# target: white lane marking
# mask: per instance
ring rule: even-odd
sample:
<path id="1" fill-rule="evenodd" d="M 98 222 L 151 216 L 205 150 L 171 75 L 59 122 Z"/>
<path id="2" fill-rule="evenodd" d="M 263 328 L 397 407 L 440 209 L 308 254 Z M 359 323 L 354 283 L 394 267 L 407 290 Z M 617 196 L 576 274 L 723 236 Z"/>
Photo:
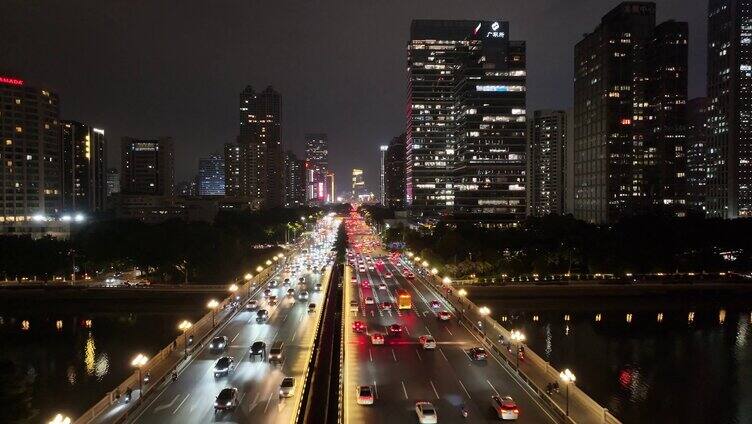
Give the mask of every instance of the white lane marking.
<path id="1" fill-rule="evenodd" d="M 197 405 L 197 402 L 193 402 L 195 403 L 192 403 L 190 408 L 189 410 L 189 414 L 193 412 Z"/>
<path id="2" fill-rule="evenodd" d="M 373 381 L 374 392 L 375 398 L 378 399 L 378 392 L 376 380 Z"/>
<path id="3" fill-rule="evenodd" d="M 394 362 L 397 362 L 396 353 L 395 355 L 394 349 L 391 349 L 392 354 L 394 359 Z"/>
<path id="4" fill-rule="evenodd" d="M 418 357 L 421 362 L 422 360 L 421 356 L 417 348 L 415 350 Z"/>
<path id="5" fill-rule="evenodd" d="M 181 407 L 188 399 L 191 395 L 190 393 L 186 395 L 186 396 L 175 409 L 172 413 L 174 416 L 176 413 Z"/>
<path id="6" fill-rule="evenodd" d="M 441 353 L 445 360 L 447 360 L 448 363 L 449 361 L 448 359 L 441 348 L 439 348 L 440 353 Z"/>
<path id="7" fill-rule="evenodd" d="M 486 380 L 488 384 L 496 394 L 498 396 L 500 396 L 500 394 L 495 388 L 489 380 Z"/>
<path id="8" fill-rule="evenodd" d="M 289 312 L 288 315 L 287 313 L 283 319 L 283 323 L 284 321 L 285 323 L 289 315 Z"/>
<path id="9" fill-rule="evenodd" d="M 239 331 L 233 338 L 230 343 L 232 343 L 236 340 L 240 333 Z"/>
<path id="10" fill-rule="evenodd" d="M 242 403 L 242 401 L 246 394 L 246 392 L 243 392 L 240 397 L 239 399 L 239 403 Z"/>
<path id="11" fill-rule="evenodd" d="M 291 343 L 294 342 L 297 332 L 297 327 L 293 334 L 291 339 Z"/>
<path id="12" fill-rule="evenodd" d="M 406 389 L 404 382 L 405 381 L 401 381 L 401 386 L 402 384 L 403 392 L 406 400 L 407 398 L 408 400 L 408 397 Z"/>
<path id="13" fill-rule="evenodd" d="M 453 336 L 453 334 L 450 329 L 445 327 L 447 331 L 447 333 L 448 331 L 450 335 Z"/>
<path id="14" fill-rule="evenodd" d="M 268 399 L 266 403 L 266 405 L 264 409 L 264 413 L 266 413 L 267 409 L 268 408 L 273 395 L 273 393 L 272 391 L 269 395 Z"/>
<path id="15" fill-rule="evenodd" d="M 430 383 L 436 396 L 436 399 L 439 399 L 439 395 L 433 382 L 431 381 L 433 380 L 429 380 Z"/>
<path id="16" fill-rule="evenodd" d="M 462 388 L 466 394 L 468 398 L 468 399 L 472 399 L 472 398 L 468 391 L 464 385 L 461 380 L 458 379 L 458 381 Z"/>
<path id="17" fill-rule="evenodd" d="M 176 394 L 172 401 L 167 404 L 164 404 L 159 406 L 154 409 L 154 413 L 156 413 L 162 410 L 170 408 L 177 400 L 180 396 L 180 394 Z"/>
<path id="18" fill-rule="evenodd" d="M 370 348 L 369 349 L 368 351 L 369 353 L 370 362 L 373 362 L 372 352 Z"/>
<path id="19" fill-rule="evenodd" d="M 405 331 L 409 336 L 410 334 L 409 330 L 407 326 L 404 326 Z"/>

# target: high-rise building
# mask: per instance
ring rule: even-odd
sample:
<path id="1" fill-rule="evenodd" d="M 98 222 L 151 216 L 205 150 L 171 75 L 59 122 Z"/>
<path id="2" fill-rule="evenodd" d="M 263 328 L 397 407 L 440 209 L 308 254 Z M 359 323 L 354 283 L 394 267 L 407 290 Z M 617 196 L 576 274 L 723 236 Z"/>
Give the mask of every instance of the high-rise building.
<path id="1" fill-rule="evenodd" d="M 62 153 L 62 207 L 64 212 L 70 213 L 93 212 L 103 210 L 107 193 L 107 186 L 105 174 L 106 166 L 106 145 L 105 134 L 103 130 L 88 125 L 73 121 L 62 121 L 61 129 Z"/>
<path id="2" fill-rule="evenodd" d="M 241 196 L 241 185 L 240 146 L 233 143 L 225 143 L 224 148 L 225 178 L 225 195 L 230 196 Z"/>
<path id="3" fill-rule="evenodd" d="M 566 155 L 567 139 L 567 115 L 565 111 L 557 110 L 537 110 L 528 116 L 527 151 L 527 171 L 528 185 L 527 196 L 528 214 L 534 216 L 544 216 L 550 214 L 563 214 L 565 209 L 567 159 Z"/>
<path id="4" fill-rule="evenodd" d="M 107 195 L 108 197 L 114 194 L 120 193 L 121 190 L 120 185 L 120 173 L 118 169 L 114 168 L 109 168 L 106 175 L 107 181 Z"/>
<path id="5" fill-rule="evenodd" d="M 174 196 L 174 160 L 173 143 L 171 137 L 163 137 L 156 139 L 139 139 L 128 137 L 123 137 L 121 143 L 121 193 L 126 194 Z"/>
<path id="6" fill-rule="evenodd" d="M 304 206 L 306 202 L 305 193 L 306 193 L 305 170 L 305 161 L 298 158 L 293 152 L 288 150 L 284 154 L 285 194 L 285 207 L 295 207 Z"/>
<path id="7" fill-rule="evenodd" d="M 707 93 L 708 137 L 707 141 L 708 163 L 707 184 L 704 199 L 707 217 L 730 218 L 752 216 L 752 3 L 748 0 L 708 0 L 708 40 Z"/>
<path id="8" fill-rule="evenodd" d="M 708 111 L 708 98 L 702 97 L 689 100 L 687 106 L 688 124 L 686 150 L 687 164 L 687 185 L 688 209 L 701 214 L 705 214 L 705 198 L 707 191 L 707 186 L 709 163 L 719 157 L 710 154 L 707 143 L 709 138 Z"/>
<path id="9" fill-rule="evenodd" d="M 218 154 L 213 154 L 207 157 L 199 159 L 198 186 L 198 196 L 225 196 L 225 162 L 223 157 Z"/>
<path id="10" fill-rule="evenodd" d="M 453 219 L 459 221 L 511 223 L 523 219 L 525 210 L 525 158 L 526 50 L 524 41 L 509 41 L 508 23 L 503 21 L 415 20 L 411 27 L 411 39 L 408 45 L 408 94 L 406 148 L 406 201 L 415 215 L 432 216 L 451 213 Z"/>
<path id="11" fill-rule="evenodd" d="M 306 166 L 307 201 L 314 203 L 321 203 L 326 202 L 329 197 L 326 182 L 326 177 L 328 170 L 328 143 L 327 134 L 321 133 L 310 133 L 305 135 L 306 153 Z"/>
<path id="12" fill-rule="evenodd" d="M 332 171 L 328 171 L 326 175 L 325 184 L 327 188 L 327 203 L 336 203 L 335 188 L 335 173 Z"/>
<path id="13" fill-rule="evenodd" d="M 239 195 L 249 198 L 257 207 L 270 208 L 283 206 L 284 197 L 283 158 L 281 140 L 281 95 L 270 86 L 261 92 L 256 92 L 251 86 L 247 86 L 240 94 L 240 133 L 238 137 L 240 167 Z"/>
<path id="14" fill-rule="evenodd" d="M 474 33 L 458 50 L 466 52 L 455 69 L 455 103 L 452 115 L 455 124 L 453 149 L 446 150 L 448 154 L 454 153 L 453 178 L 453 220 L 489 224 L 511 224 L 524 220 L 526 209 L 526 192 L 527 182 L 525 173 L 526 119 L 526 45 L 524 41 L 510 41 L 509 22 L 497 21 L 493 22 L 479 22 L 474 28 Z"/>
<path id="15" fill-rule="evenodd" d="M 385 206 L 396 209 L 403 209 L 405 206 L 405 133 L 393 138 L 389 145 L 385 156 L 384 163 Z"/>
<path id="16" fill-rule="evenodd" d="M 3 159 L 0 170 L 0 233 L 19 233 L 35 231 L 32 222 L 41 222 L 58 215 L 61 210 L 61 138 L 58 95 L 49 90 L 37 88 L 26 84 L 22 79 L 6 76 L 0 76 L 0 155 Z"/>
<path id="17" fill-rule="evenodd" d="M 365 188 L 364 175 L 363 170 L 356 168 L 352 170 L 352 198 L 356 201 L 361 199 L 368 194 L 367 193 Z"/>
<path id="18" fill-rule="evenodd" d="M 683 214 L 685 179 L 683 170 L 686 121 L 684 104 L 686 100 L 687 41 L 686 24 L 670 21 L 655 27 L 655 4 L 651 2 L 623 2 L 606 14 L 598 27 L 575 46 L 574 131 L 572 143 L 574 164 L 574 216 L 592 222 L 611 222 L 622 216 L 658 206 L 672 208 L 678 216 Z"/>
<path id="19" fill-rule="evenodd" d="M 382 145 L 379 147 L 380 151 L 380 192 L 379 203 L 383 206 L 387 205 L 386 204 L 385 175 L 385 160 L 389 145 Z"/>

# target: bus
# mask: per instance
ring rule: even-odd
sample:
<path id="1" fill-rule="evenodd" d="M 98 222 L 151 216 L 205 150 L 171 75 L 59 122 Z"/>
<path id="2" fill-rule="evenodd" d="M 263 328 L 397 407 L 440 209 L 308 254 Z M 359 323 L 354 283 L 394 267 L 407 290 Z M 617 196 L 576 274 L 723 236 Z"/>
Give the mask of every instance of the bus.
<path id="1" fill-rule="evenodd" d="M 398 309 L 411 309 L 412 305 L 411 300 L 411 295 L 404 289 L 400 288 L 396 290 L 396 294 L 398 305 Z"/>

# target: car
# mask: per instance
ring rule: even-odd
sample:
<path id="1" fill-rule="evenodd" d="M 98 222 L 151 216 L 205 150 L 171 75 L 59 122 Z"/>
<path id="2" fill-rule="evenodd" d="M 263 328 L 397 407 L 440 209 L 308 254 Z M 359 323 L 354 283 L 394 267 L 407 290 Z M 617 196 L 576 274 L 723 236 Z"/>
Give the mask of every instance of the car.
<path id="1" fill-rule="evenodd" d="M 372 387 L 369 385 L 356 386 L 357 404 L 362 405 L 373 405 L 374 401 L 374 395 Z"/>
<path id="2" fill-rule="evenodd" d="M 271 295 L 273 296 L 269 296 L 268 300 L 268 304 L 272 306 L 276 305 L 278 300 L 276 295 Z"/>
<path id="3" fill-rule="evenodd" d="M 390 279 L 393 277 L 393 274 L 389 272 L 386 272 L 384 275 L 385 278 Z"/>
<path id="4" fill-rule="evenodd" d="M 370 284 L 368 280 L 362 280 L 361 283 L 361 287 L 366 289 L 370 287 Z"/>
<path id="5" fill-rule="evenodd" d="M 375 332 L 370 335 L 372 345 L 383 345 L 384 343 L 384 337 L 381 333 Z"/>
<path id="6" fill-rule="evenodd" d="M 385 302 L 387 301 L 380 303 L 380 308 L 383 310 L 387 310 L 391 309 L 392 306 L 390 302 Z"/>
<path id="7" fill-rule="evenodd" d="M 363 273 L 367 272 L 366 271 L 365 267 L 361 267 L 363 266 L 359 267 L 359 272 Z"/>
<path id="8" fill-rule="evenodd" d="M 266 289 L 265 291 L 264 289 L 263 296 L 264 298 L 268 298 L 271 295 L 272 291 L 271 289 Z"/>
<path id="9" fill-rule="evenodd" d="M 298 294 L 298 299 L 301 300 L 308 300 L 309 298 L 309 294 L 307 290 L 301 290 Z"/>
<path id="10" fill-rule="evenodd" d="M 305 283 L 305 277 L 300 277 L 298 282 L 301 283 Z"/>
<path id="11" fill-rule="evenodd" d="M 349 304 L 351 313 L 352 312 L 356 312 L 357 313 L 359 309 L 358 304 L 359 303 L 355 300 L 351 300 Z"/>
<path id="12" fill-rule="evenodd" d="M 442 321 L 448 321 L 450 320 L 452 316 L 451 315 L 448 311 L 444 310 L 438 313 L 438 319 Z"/>
<path id="13" fill-rule="evenodd" d="M 260 340 L 255 342 L 250 346 L 249 357 L 255 360 L 255 356 L 260 356 L 262 361 L 265 359 L 266 353 L 266 343 Z"/>
<path id="14" fill-rule="evenodd" d="M 283 356 L 284 342 L 278 340 L 273 343 L 271 348 L 269 351 L 269 363 L 279 363 L 283 362 L 284 357 Z"/>
<path id="15" fill-rule="evenodd" d="M 487 358 L 487 354 L 486 350 L 482 347 L 473 347 L 467 351 L 468 356 L 473 360 L 476 361 L 485 361 Z"/>
<path id="16" fill-rule="evenodd" d="M 371 264 L 368 265 L 368 270 L 374 270 L 374 266 Z"/>
<path id="17" fill-rule="evenodd" d="M 246 305 L 246 309 L 249 310 L 256 310 L 258 307 L 258 301 L 256 300 L 250 300 Z"/>
<path id="18" fill-rule="evenodd" d="M 357 283 L 357 279 L 355 275 L 354 274 L 351 278 L 351 283 Z"/>
<path id="19" fill-rule="evenodd" d="M 415 410 L 418 420 L 419 424 L 437 424 L 437 414 L 435 409 L 433 405 L 429 402 L 424 401 L 420 401 L 415 403 Z"/>
<path id="20" fill-rule="evenodd" d="M 408 273 L 404 276 L 408 279 L 414 279 L 414 274 L 410 272 L 411 273 Z"/>
<path id="21" fill-rule="evenodd" d="M 314 303 L 309 303 L 308 308 L 308 312 L 310 313 L 315 312 L 316 308 L 316 304 Z"/>
<path id="22" fill-rule="evenodd" d="M 373 297 L 369 297 L 371 296 L 365 298 L 365 304 L 368 305 L 373 305 L 375 302 L 373 298 Z"/>
<path id="23" fill-rule="evenodd" d="M 223 356 L 216 361 L 213 369 L 213 373 L 215 378 L 228 375 L 232 371 L 234 367 L 234 358 L 230 356 Z"/>
<path id="24" fill-rule="evenodd" d="M 279 283 L 277 280 L 271 280 L 268 285 L 271 289 L 272 288 L 278 287 Z"/>
<path id="25" fill-rule="evenodd" d="M 380 283 L 378 287 L 380 291 L 381 290 L 387 290 L 388 288 L 386 284 L 384 283 Z"/>
<path id="26" fill-rule="evenodd" d="M 441 305 L 439 301 L 437 300 L 431 300 L 429 303 L 430 307 L 434 309 L 437 309 L 441 307 Z"/>
<path id="27" fill-rule="evenodd" d="M 395 323 L 389 326 L 388 329 L 389 334 L 395 336 L 399 336 L 401 335 L 403 330 L 401 325 Z"/>
<path id="28" fill-rule="evenodd" d="M 366 326 L 364 322 L 363 321 L 359 321 L 355 320 L 352 324 L 353 331 L 357 333 L 361 333 L 365 332 Z"/>
<path id="29" fill-rule="evenodd" d="M 496 413 L 498 418 L 502 420 L 514 420 L 518 419 L 519 415 L 519 409 L 516 403 L 511 396 L 497 396 L 495 395 L 491 397 L 491 402 L 492 406 Z"/>
<path id="30" fill-rule="evenodd" d="M 213 338 L 210 342 L 209 347 L 210 351 L 215 352 L 220 352 L 224 351 L 227 347 L 228 338 L 225 336 L 218 336 Z"/>
<path id="31" fill-rule="evenodd" d="M 322 287 L 323 286 L 319 283 L 317 283 L 314 287 L 314 291 L 321 291 Z"/>
<path id="32" fill-rule="evenodd" d="M 295 290 L 291 288 L 292 289 L 288 289 L 286 293 L 287 297 L 294 297 L 295 291 Z"/>
<path id="33" fill-rule="evenodd" d="M 238 389 L 233 387 L 227 387 L 222 389 L 215 399 L 214 406 L 215 413 L 221 411 L 231 410 L 236 408 L 238 404 Z"/>
<path id="34" fill-rule="evenodd" d="M 295 392 L 295 379 L 292 377 L 284 377 L 280 385 L 279 394 L 280 397 L 290 397 L 294 396 Z"/>
<path id="35" fill-rule="evenodd" d="M 283 282 L 283 284 L 286 288 L 287 287 L 290 285 L 290 280 L 289 278 L 285 278 Z"/>
<path id="36" fill-rule="evenodd" d="M 436 348 L 436 342 L 434 338 L 430 335 L 423 335 L 419 337 L 419 342 L 423 348 L 423 349 L 428 350 L 432 350 Z"/>
<path id="37" fill-rule="evenodd" d="M 259 323 L 267 321 L 269 317 L 269 312 L 265 309 L 261 309 L 257 311 L 256 321 Z"/>

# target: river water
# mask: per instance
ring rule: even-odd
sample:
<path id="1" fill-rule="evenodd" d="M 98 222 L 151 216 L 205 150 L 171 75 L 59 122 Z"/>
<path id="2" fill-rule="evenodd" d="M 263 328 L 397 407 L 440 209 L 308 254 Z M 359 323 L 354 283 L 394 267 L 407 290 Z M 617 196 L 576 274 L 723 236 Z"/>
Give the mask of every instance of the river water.
<path id="1" fill-rule="evenodd" d="M 140 352 L 150 356 L 158 352 L 178 335 L 177 323 L 184 319 L 195 321 L 204 311 L 196 307 L 186 308 L 152 305 L 153 312 L 140 305 L 138 313 L 118 312 L 89 312 L 83 313 L 61 312 L 53 313 L 48 310 L 4 311 L 0 314 L 0 337 L 2 341 L 0 352 L 0 362 L 9 360 L 30 380 L 32 406 L 37 412 L 30 423 L 47 422 L 55 414 L 60 412 L 76 418 L 134 371 L 129 364 L 133 356 Z M 91 311 L 97 306 L 79 309 Z M 165 309 L 171 312 L 165 313 L 160 311 Z"/>
<path id="2" fill-rule="evenodd" d="M 526 335 L 528 345 L 539 355 L 559 369 L 569 368 L 575 373 L 579 387 L 625 422 L 752 424 L 752 299 L 667 299 L 652 297 L 622 299 L 496 300 L 482 299 L 483 304 L 491 308 L 493 317 L 508 328 L 519 329 Z"/>

